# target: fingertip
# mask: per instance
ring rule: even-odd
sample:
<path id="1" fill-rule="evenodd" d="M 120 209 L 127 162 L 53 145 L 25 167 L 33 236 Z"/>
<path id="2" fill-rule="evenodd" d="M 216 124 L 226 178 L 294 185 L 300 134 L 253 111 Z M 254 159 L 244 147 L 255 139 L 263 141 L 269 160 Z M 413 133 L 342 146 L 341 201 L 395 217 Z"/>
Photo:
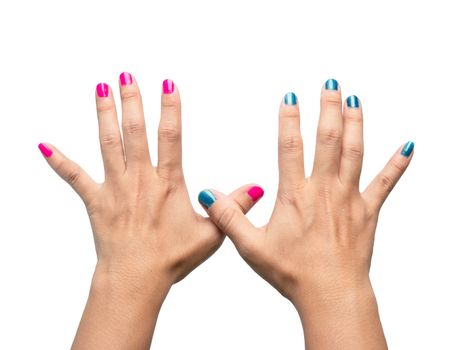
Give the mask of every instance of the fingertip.
<path id="1" fill-rule="evenodd" d="M 376 211 L 379 211 L 385 201 L 389 195 L 409 166 L 411 158 L 413 155 L 414 145 L 414 141 L 408 141 L 395 152 L 382 170 L 368 186 L 363 194 L 368 200 Z"/>
<path id="2" fill-rule="evenodd" d="M 296 94 L 293 92 L 290 92 L 286 93 L 283 99 L 283 103 L 284 105 L 293 106 L 297 105 L 298 101 Z"/>
<path id="3" fill-rule="evenodd" d="M 206 190 L 203 190 L 199 193 L 198 198 L 199 203 L 206 209 L 208 209 L 213 205 L 216 200 L 216 197 L 212 191 L 208 189 L 204 189 Z"/>
<path id="4" fill-rule="evenodd" d="M 95 93 L 96 92 L 96 97 L 103 98 L 108 97 L 110 93 L 110 89 L 108 84 L 103 82 L 101 82 L 96 85 Z"/>
<path id="5" fill-rule="evenodd" d="M 120 85 L 121 86 L 130 85 L 132 84 L 134 79 L 132 75 L 128 72 L 122 72 L 119 77 Z"/>
<path id="6" fill-rule="evenodd" d="M 173 81 L 169 79 L 165 79 L 162 84 L 162 93 L 165 95 L 169 95 L 174 93 L 175 89 L 175 85 Z"/>
<path id="7" fill-rule="evenodd" d="M 361 101 L 360 100 L 357 96 L 353 95 L 349 96 L 348 96 L 346 100 L 346 107 L 355 109 L 359 109 L 361 105 Z"/>
<path id="8" fill-rule="evenodd" d="M 413 141 L 409 141 L 405 143 L 401 150 L 400 154 L 406 158 L 410 158 L 412 155 L 414 150 L 415 144 Z"/>
<path id="9" fill-rule="evenodd" d="M 180 113 L 180 95 L 177 87 L 174 82 L 170 79 L 166 79 L 162 81 L 161 93 L 162 107 L 165 108 L 163 107 L 175 108 L 178 112 L 176 113 Z"/>
<path id="10" fill-rule="evenodd" d="M 321 91 L 320 101 L 322 108 L 335 107 L 340 110 L 342 109 L 342 99 L 340 86 L 336 79 L 330 78 L 323 85 Z"/>
<path id="11" fill-rule="evenodd" d="M 54 154 L 52 153 L 54 153 L 52 149 L 48 144 L 44 143 L 40 143 L 39 142 L 38 147 L 44 157 L 49 158 Z"/>
<path id="12" fill-rule="evenodd" d="M 323 86 L 323 90 L 326 91 L 339 91 L 340 89 L 340 87 L 336 79 L 330 78 L 332 79 L 328 79 Z"/>
<path id="13" fill-rule="evenodd" d="M 264 191 L 262 187 L 257 185 L 254 185 L 250 187 L 247 192 L 248 195 L 254 203 L 261 199 L 264 195 Z"/>
<path id="14" fill-rule="evenodd" d="M 298 100 L 296 94 L 292 92 L 287 92 L 289 93 L 285 94 L 282 100 L 279 111 L 279 117 L 280 121 L 285 122 L 283 126 L 287 127 L 291 126 L 294 130 L 299 124 L 293 121 L 299 121 L 300 116 L 299 105 Z"/>

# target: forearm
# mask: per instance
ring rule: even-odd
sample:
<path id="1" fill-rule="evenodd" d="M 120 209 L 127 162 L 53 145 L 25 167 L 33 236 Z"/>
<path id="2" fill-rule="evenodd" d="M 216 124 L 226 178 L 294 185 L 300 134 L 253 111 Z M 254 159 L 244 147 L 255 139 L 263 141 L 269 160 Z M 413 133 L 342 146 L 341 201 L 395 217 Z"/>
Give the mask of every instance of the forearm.
<path id="1" fill-rule="evenodd" d="M 153 276 L 147 278 L 124 276 L 110 272 L 98 266 L 94 274 L 89 296 L 72 348 L 76 350 L 83 349 L 111 349 L 115 350 L 122 349 L 128 350 L 135 349 L 149 349 L 157 318 L 163 302 L 170 288 L 170 284 L 166 283 L 163 278 Z M 154 283 L 154 278 L 158 278 L 160 283 Z"/>
<path id="2" fill-rule="evenodd" d="M 304 331 L 306 350 L 344 350 L 348 349 L 371 350 L 387 349 L 387 346 L 379 316 L 376 299 L 369 281 L 356 287 L 343 288 L 335 289 L 328 293 L 312 291 L 305 293 L 299 302 L 295 305 L 300 315 Z"/>

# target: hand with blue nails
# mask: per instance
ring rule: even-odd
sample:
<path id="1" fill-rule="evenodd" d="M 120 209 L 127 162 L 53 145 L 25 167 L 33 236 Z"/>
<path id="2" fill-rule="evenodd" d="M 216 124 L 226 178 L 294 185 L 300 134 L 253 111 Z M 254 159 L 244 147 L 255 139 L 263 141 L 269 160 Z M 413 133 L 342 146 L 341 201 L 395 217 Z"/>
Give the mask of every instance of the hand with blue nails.
<path id="1" fill-rule="evenodd" d="M 162 87 L 161 110 L 158 138 L 158 164 L 155 168 L 151 162 L 148 146 L 141 94 L 136 81 L 128 72 L 120 75 L 120 91 L 122 115 L 122 141 L 113 93 L 108 84 L 102 83 L 96 87 L 96 99 L 100 142 L 105 172 L 105 182 L 98 185 L 76 164 L 67 158 L 56 148 L 49 144 L 40 143 L 39 148 L 49 164 L 83 199 L 91 222 L 98 260 L 85 310 L 72 349 L 149 349 L 159 310 L 171 286 L 182 279 L 217 250 L 223 241 L 224 235 L 209 219 L 195 213 L 189 198 L 182 170 L 181 115 L 180 97 L 177 87 L 169 80 L 165 80 Z M 255 203 L 249 194 L 253 185 L 240 187 L 229 197 L 243 212 L 247 212 Z"/>
<path id="2" fill-rule="evenodd" d="M 245 216 L 241 207 L 230 198 L 215 190 L 209 190 L 212 196 L 209 206 L 204 206 L 211 218 L 234 243 L 239 253 L 254 270 L 294 304 L 302 320 L 306 349 L 369 349 L 374 350 L 387 348 L 369 275 L 376 226 L 381 206 L 412 160 L 414 144 L 409 142 L 399 148 L 384 168 L 362 193 L 359 188 L 363 156 L 363 123 L 361 101 L 355 96 L 348 97 L 343 106 L 339 85 L 331 78 L 323 87 L 321 95 L 321 109 L 318 126 L 313 170 L 309 177 L 305 175 L 302 137 L 300 130 L 299 105 L 295 93 L 289 93 L 284 97 L 279 114 L 279 186 L 275 207 L 269 222 L 263 227 L 255 228 Z"/>

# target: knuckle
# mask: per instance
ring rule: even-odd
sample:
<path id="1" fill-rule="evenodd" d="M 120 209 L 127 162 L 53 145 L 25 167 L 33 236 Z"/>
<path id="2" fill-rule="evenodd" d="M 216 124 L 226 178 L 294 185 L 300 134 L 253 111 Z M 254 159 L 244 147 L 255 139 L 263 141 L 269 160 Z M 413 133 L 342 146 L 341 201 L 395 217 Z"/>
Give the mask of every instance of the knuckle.
<path id="1" fill-rule="evenodd" d="M 278 196 L 278 200 L 282 203 L 286 205 L 295 205 L 296 201 L 296 197 L 292 194 L 294 193 L 283 191 L 279 191 Z"/>
<path id="2" fill-rule="evenodd" d="M 225 208 L 224 209 L 218 219 L 218 226 L 224 231 L 231 231 L 229 230 L 232 225 L 237 214 L 237 212 L 236 208 L 229 206 Z"/>
<path id="3" fill-rule="evenodd" d="M 405 167 L 403 163 L 397 161 L 397 160 L 394 159 L 390 161 L 390 163 L 391 167 L 395 169 L 398 173 L 402 173 L 405 169 Z"/>
<path id="4" fill-rule="evenodd" d="M 113 112 L 115 109 L 115 107 L 113 103 L 100 103 L 96 106 L 98 114 L 109 112 Z"/>
<path id="5" fill-rule="evenodd" d="M 178 162 L 172 161 L 171 160 L 162 162 L 160 160 L 156 169 L 158 176 L 165 182 L 169 183 L 175 187 L 178 184 L 182 184 L 184 180 L 184 176 L 183 171 Z"/>
<path id="6" fill-rule="evenodd" d="M 78 182 L 81 177 L 81 174 L 78 168 L 74 167 L 64 173 L 64 177 L 65 181 L 71 185 L 71 186 L 75 186 Z"/>
<path id="7" fill-rule="evenodd" d="M 285 119 L 297 119 L 299 118 L 299 114 L 297 109 L 295 108 L 286 108 L 281 111 L 281 117 Z"/>
<path id="8" fill-rule="evenodd" d="M 159 134 L 159 138 L 167 142 L 172 143 L 178 142 L 180 139 L 181 134 L 179 129 L 173 125 L 164 125 L 159 127 L 158 134 Z"/>
<path id="9" fill-rule="evenodd" d="M 300 201 L 302 190 L 303 192 L 303 187 L 299 185 L 298 185 L 294 187 L 290 186 L 286 189 L 284 189 L 280 188 L 277 196 L 279 201 L 284 204 L 287 205 L 297 206 Z"/>
<path id="10" fill-rule="evenodd" d="M 333 145 L 340 144 L 340 143 L 342 139 L 342 132 L 340 129 L 336 128 L 326 128 L 319 131 L 319 142 L 324 145 Z"/>
<path id="11" fill-rule="evenodd" d="M 322 95 L 322 103 L 323 107 L 330 108 L 341 109 L 342 107 L 342 103 L 340 94 L 332 93 L 326 93 Z"/>
<path id="12" fill-rule="evenodd" d="M 160 180 L 160 184 L 162 192 L 168 196 L 178 192 L 178 190 L 182 187 L 184 178 L 183 177 L 183 171 L 173 170 L 169 168 L 163 168 L 159 166 L 154 169 L 157 175 Z"/>
<path id="13" fill-rule="evenodd" d="M 128 90 L 130 91 L 125 91 L 121 92 L 121 100 L 123 103 L 132 102 L 138 100 L 140 95 L 138 91 Z"/>
<path id="14" fill-rule="evenodd" d="M 119 135 L 111 134 L 106 134 L 101 136 L 101 144 L 103 147 L 107 147 L 112 148 L 117 147 L 120 143 L 120 137 Z"/>
<path id="15" fill-rule="evenodd" d="M 378 181 L 380 185 L 386 193 L 389 193 L 392 189 L 394 187 L 394 183 L 395 183 L 394 179 L 389 176 L 385 174 L 380 174 L 378 177 Z"/>
<path id="16" fill-rule="evenodd" d="M 342 153 L 343 157 L 344 157 L 351 160 L 359 160 L 363 158 L 363 148 L 360 146 L 352 144 L 348 144 L 350 145 L 345 145 L 342 149 Z"/>
<path id="17" fill-rule="evenodd" d="M 131 135 L 138 135 L 143 133 L 145 129 L 144 123 L 133 121 L 127 121 L 123 126 L 124 131 L 125 129 L 126 134 Z"/>
<path id="18" fill-rule="evenodd" d="M 161 101 L 161 105 L 163 109 L 167 109 L 177 111 L 181 110 L 180 109 L 180 105 L 177 99 L 175 99 L 173 95 L 168 95 L 170 96 L 164 96 Z"/>
<path id="19" fill-rule="evenodd" d="M 301 136 L 297 134 L 298 135 L 292 135 L 286 136 L 281 138 L 280 143 L 280 147 L 283 152 L 288 153 L 295 153 L 300 152 L 303 148 L 303 143 L 302 138 Z"/>
<path id="20" fill-rule="evenodd" d="M 179 185 L 177 182 L 171 179 L 165 181 L 162 186 L 163 193 L 168 197 L 178 191 Z"/>
<path id="21" fill-rule="evenodd" d="M 354 123 L 362 123 L 363 121 L 363 117 L 360 109 L 350 109 L 346 111 L 343 116 L 345 120 Z"/>

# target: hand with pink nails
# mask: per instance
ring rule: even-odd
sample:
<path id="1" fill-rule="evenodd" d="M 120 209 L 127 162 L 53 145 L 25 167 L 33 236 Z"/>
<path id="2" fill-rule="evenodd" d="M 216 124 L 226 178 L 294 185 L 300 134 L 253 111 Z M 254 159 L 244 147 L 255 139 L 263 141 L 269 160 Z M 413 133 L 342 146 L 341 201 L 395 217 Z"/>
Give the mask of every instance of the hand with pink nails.
<path id="1" fill-rule="evenodd" d="M 382 171 L 362 193 L 358 190 L 363 157 L 363 124 L 361 102 L 356 96 L 350 96 L 342 108 L 341 91 L 336 81 L 331 78 L 324 86 L 321 95 L 321 109 L 318 126 L 313 170 L 311 176 L 305 176 L 302 138 L 300 130 L 299 104 L 294 93 L 287 93 L 280 107 L 279 118 L 279 185 L 275 207 L 269 222 L 263 227 L 255 228 L 244 215 L 244 210 L 232 198 L 214 190 L 206 190 L 200 193 L 200 200 L 210 217 L 232 241 L 240 254 L 254 270 L 294 304 L 302 320 L 306 349 L 369 349 L 374 350 L 387 348 L 369 275 L 376 225 L 381 206 L 407 167 L 413 155 L 414 143 L 408 142 L 395 153 Z"/>
<path id="2" fill-rule="evenodd" d="M 181 107 L 178 89 L 169 79 L 163 82 L 161 101 L 161 115 L 158 134 L 158 167 L 152 165 L 149 152 L 142 101 L 136 80 L 128 73 L 121 73 L 120 78 L 120 92 L 122 112 L 122 141 L 112 89 L 105 83 L 97 84 L 96 99 L 100 142 L 105 172 L 105 182 L 100 184 L 96 183 L 76 164 L 63 155 L 59 150 L 50 144 L 40 143 L 39 148 L 50 166 L 79 194 L 85 205 L 91 222 L 97 255 L 97 263 L 87 304 L 73 344 L 73 349 L 149 349 L 159 310 L 171 286 L 182 279 L 216 251 L 223 242 L 224 236 L 210 220 L 195 213 L 189 198 L 182 169 L 181 122 Z M 240 188 L 230 195 L 231 200 L 245 213 L 259 200 L 255 186 L 248 185 Z"/>

